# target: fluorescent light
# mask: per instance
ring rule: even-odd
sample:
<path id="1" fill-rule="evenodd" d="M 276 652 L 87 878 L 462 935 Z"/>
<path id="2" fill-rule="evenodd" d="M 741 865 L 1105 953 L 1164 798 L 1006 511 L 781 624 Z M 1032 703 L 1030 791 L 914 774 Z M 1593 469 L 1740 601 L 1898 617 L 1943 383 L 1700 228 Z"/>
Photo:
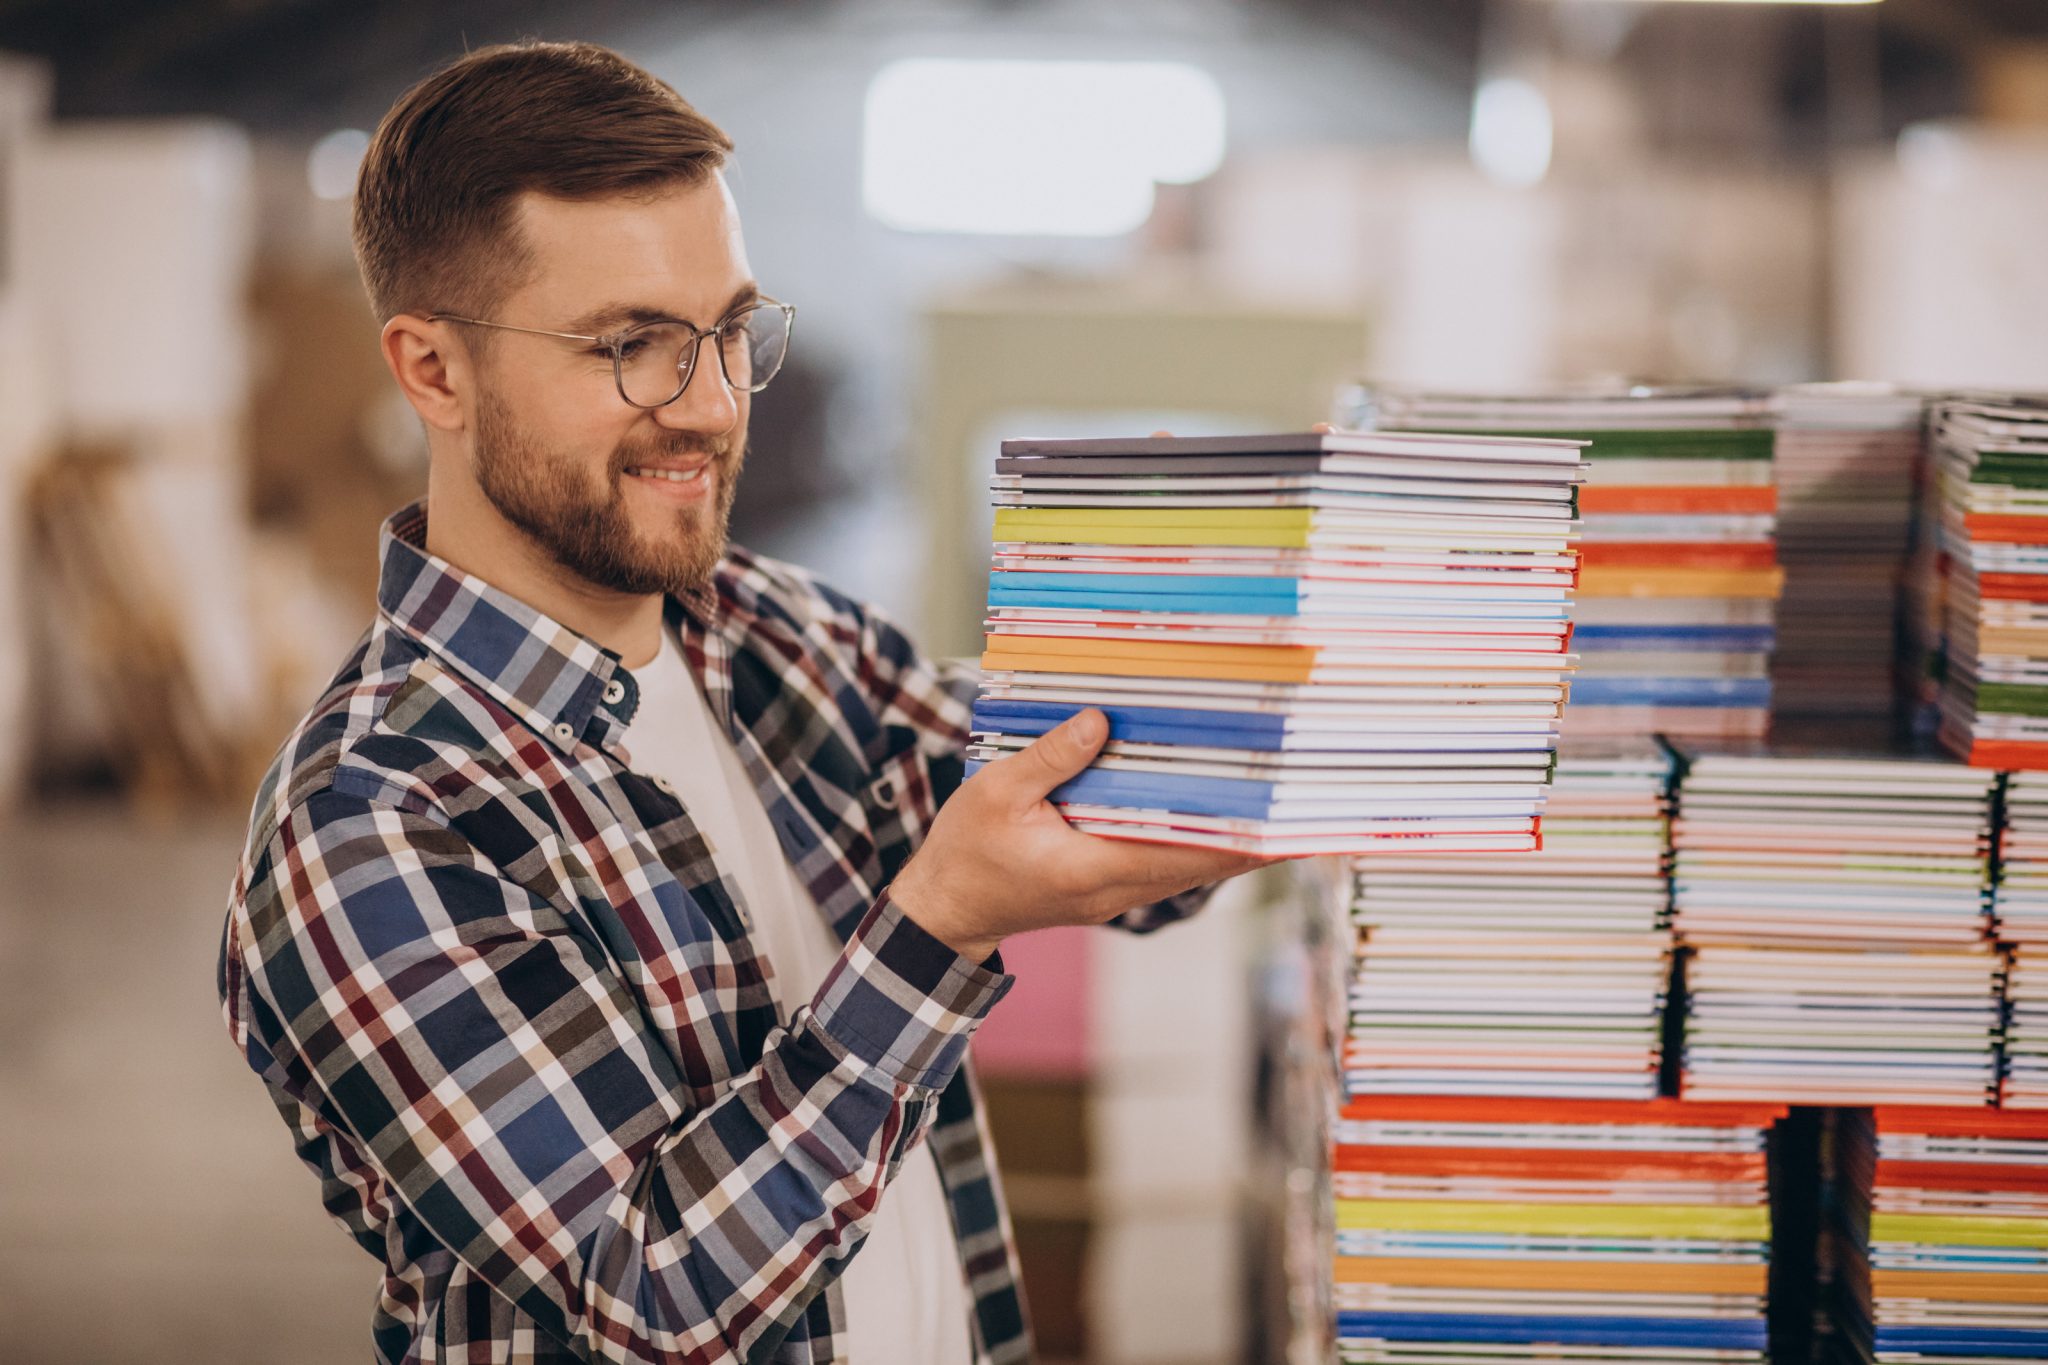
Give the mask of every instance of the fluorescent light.
<path id="1" fill-rule="evenodd" d="M 328 133 L 316 142 L 308 155 L 307 168 L 308 183 L 314 195 L 325 200 L 345 200 L 353 196 L 360 164 L 370 145 L 370 135 L 361 129 L 345 128 Z"/>
<path id="2" fill-rule="evenodd" d="M 1881 0 L 1652 0 L 1656 3 L 1709 3 L 1732 4 L 1798 4 L 1821 5 L 1865 5 L 1881 3 Z M 1641 0 L 1629 0 L 1630 3 L 1637 3 Z M 1605 0 L 1611 4 L 1614 0 Z"/>
<path id="3" fill-rule="evenodd" d="M 1134 230 L 1150 216 L 1156 183 L 1188 183 L 1214 173 L 1226 145 L 1223 94 L 1206 71 L 1182 63 L 1144 62 L 912 59 L 890 63 L 875 76 L 867 93 L 863 141 L 863 193 L 868 214 L 900 230 L 1111 237 Z"/>
<path id="4" fill-rule="evenodd" d="M 1496 184 L 1525 189 L 1541 182 L 1549 169 L 1553 147 L 1553 123 L 1549 102 L 1541 90 L 1519 78 L 1498 77 L 1482 81 L 1475 94 L 1470 129 L 1470 151 L 1474 164 Z"/>

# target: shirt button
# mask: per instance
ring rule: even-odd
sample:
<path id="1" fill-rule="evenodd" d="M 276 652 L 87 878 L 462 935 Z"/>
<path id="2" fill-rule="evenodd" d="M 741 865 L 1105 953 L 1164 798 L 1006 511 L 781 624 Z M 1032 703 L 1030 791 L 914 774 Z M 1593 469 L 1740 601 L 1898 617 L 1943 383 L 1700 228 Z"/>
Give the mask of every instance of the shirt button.
<path id="1" fill-rule="evenodd" d="M 671 781 L 664 776 L 656 775 L 650 778 L 657 789 L 671 796 L 675 796 L 675 788 Z"/>
<path id="2" fill-rule="evenodd" d="M 568 722 L 560 722 L 553 727 L 553 733 L 557 740 L 566 745 L 574 742 L 576 738 L 576 731 Z"/>
<path id="3" fill-rule="evenodd" d="M 622 681 L 614 679 L 607 683 L 603 693 L 603 699 L 605 703 L 615 705 L 624 700 L 626 693 L 626 688 Z"/>

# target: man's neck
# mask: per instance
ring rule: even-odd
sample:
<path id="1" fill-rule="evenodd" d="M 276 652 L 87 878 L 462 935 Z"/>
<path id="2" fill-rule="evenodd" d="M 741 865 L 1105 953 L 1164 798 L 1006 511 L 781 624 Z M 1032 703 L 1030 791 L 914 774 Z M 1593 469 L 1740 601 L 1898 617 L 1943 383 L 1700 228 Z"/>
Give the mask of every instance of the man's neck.
<path id="1" fill-rule="evenodd" d="M 654 659 L 659 650 L 664 599 L 659 594 L 631 595 L 600 588 L 569 575 L 482 499 L 481 492 L 430 476 L 426 541 L 428 552 L 617 654 L 625 667 L 638 669 Z M 464 505 L 472 497 L 480 506 Z"/>

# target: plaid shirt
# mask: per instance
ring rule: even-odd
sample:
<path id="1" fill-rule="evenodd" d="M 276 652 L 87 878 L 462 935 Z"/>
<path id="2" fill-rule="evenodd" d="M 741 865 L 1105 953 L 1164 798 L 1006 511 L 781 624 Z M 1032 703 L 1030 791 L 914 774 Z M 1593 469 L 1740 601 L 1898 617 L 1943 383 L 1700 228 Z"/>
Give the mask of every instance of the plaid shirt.
<path id="1" fill-rule="evenodd" d="M 636 774 L 620 738 L 637 705 L 637 685 L 613 654 L 425 552 L 425 509 L 414 505 L 384 527 L 379 619 L 277 758 L 259 792 L 229 911 L 217 978 L 229 1031 L 285 1118 L 333 1216 L 386 1268 L 372 1328 L 379 1361 L 825 1362 L 846 1357 L 846 1316 L 838 1280 L 907 1152 L 929 1140 L 937 1158 L 971 1295 L 977 1360 L 995 1365 L 1031 1356 L 1009 1229 L 966 1052 L 970 1034 L 1011 983 L 998 964 L 968 963 L 911 922 L 885 891 L 960 778 L 972 679 L 943 675 L 882 618 L 785 565 L 734 551 L 700 594 L 667 602 L 666 621 L 754 781 L 789 859 L 847 948 L 812 1000 L 784 1016 L 743 906 L 693 821 L 660 780 Z M 1192 896 L 1131 917 L 1143 929 L 1192 908 Z"/>

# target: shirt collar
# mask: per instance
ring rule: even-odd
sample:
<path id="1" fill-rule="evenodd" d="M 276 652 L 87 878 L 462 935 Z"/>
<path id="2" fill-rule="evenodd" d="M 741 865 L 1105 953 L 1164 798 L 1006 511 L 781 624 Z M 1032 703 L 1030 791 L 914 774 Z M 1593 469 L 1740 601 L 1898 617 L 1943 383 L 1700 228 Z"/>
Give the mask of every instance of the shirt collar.
<path id="1" fill-rule="evenodd" d="M 566 753 L 584 740 L 607 745 L 630 720 L 638 701 L 638 688 L 615 653 L 426 550 L 427 506 L 422 499 L 388 517 L 380 532 L 379 610 L 394 627 L 416 638 Z M 664 623 L 673 630 L 678 608 L 704 622 L 716 620 L 716 589 L 707 585 L 667 602 Z"/>

